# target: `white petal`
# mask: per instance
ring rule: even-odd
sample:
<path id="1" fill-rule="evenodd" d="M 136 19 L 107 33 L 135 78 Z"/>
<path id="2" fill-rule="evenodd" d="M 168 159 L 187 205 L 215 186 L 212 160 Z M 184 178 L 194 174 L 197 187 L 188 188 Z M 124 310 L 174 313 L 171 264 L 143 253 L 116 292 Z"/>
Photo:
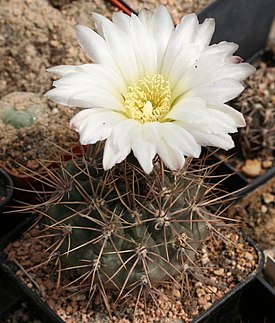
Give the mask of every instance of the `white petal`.
<path id="1" fill-rule="evenodd" d="M 130 21 L 131 26 L 130 27 L 132 32 L 131 36 L 135 51 L 136 55 L 139 55 L 143 66 L 143 70 L 145 71 L 145 75 L 149 76 L 153 76 L 157 71 L 157 49 L 156 44 L 151 34 L 138 18 L 136 15 L 132 15 Z"/>
<path id="2" fill-rule="evenodd" d="M 46 69 L 48 72 L 53 73 L 58 76 L 64 76 L 70 73 L 75 73 L 76 71 L 76 67 L 78 66 L 65 65 L 61 65 L 59 66 L 51 67 Z"/>
<path id="3" fill-rule="evenodd" d="M 174 25 L 171 16 L 165 6 L 161 5 L 155 10 L 152 20 L 152 28 L 157 47 L 158 58 L 158 69 L 159 69 L 163 61 L 164 56 L 166 51 L 167 45 L 172 33 L 174 30 Z"/>
<path id="4" fill-rule="evenodd" d="M 212 119 L 211 123 L 209 125 L 211 129 L 212 133 L 217 134 L 229 133 L 233 133 L 237 132 L 237 126 L 233 118 L 229 115 L 222 112 L 218 110 L 213 109 L 209 109 L 208 111 Z"/>
<path id="5" fill-rule="evenodd" d="M 183 126 L 192 134 L 199 145 L 204 146 L 209 146 L 218 147 L 223 149 L 228 150 L 234 147 L 234 143 L 230 135 L 226 134 L 214 134 L 209 130 L 205 130 L 202 126 L 200 129 L 192 127 L 188 125 L 184 124 Z"/>
<path id="6" fill-rule="evenodd" d="M 224 53 L 218 53 L 218 54 L 206 56 L 203 56 L 199 58 L 191 65 L 186 69 L 185 73 L 182 74 L 181 78 L 173 90 L 173 98 L 177 97 L 185 92 L 189 91 L 189 90 L 204 84 L 207 84 L 214 81 L 219 78 L 225 78 L 222 73 L 219 73 L 219 69 L 223 64 Z"/>
<path id="7" fill-rule="evenodd" d="M 198 33 L 195 41 L 201 48 L 202 49 L 209 45 L 215 29 L 215 20 L 212 18 L 207 18 L 209 19 L 205 19 L 203 23 L 199 26 Z"/>
<path id="8" fill-rule="evenodd" d="M 118 89 L 114 87 L 112 82 L 110 82 L 108 78 L 103 76 L 99 74 L 97 75 L 97 79 L 93 76 L 83 73 L 70 73 L 58 80 L 53 82 L 53 86 L 63 88 L 67 88 L 67 89 L 71 88 L 74 90 L 84 91 L 82 90 L 93 91 L 102 90 L 110 93 L 110 95 L 115 97 L 123 103 L 123 98 Z"/>
<path id="9" fill-rule="evenodd" d="M 239 64 L 227 64 L 222 67 L 220 71 L 220 74 L 224 76 L 224 78 L 231 78 L 236 80 L 240 82 L 244 81 L 244 80 L 255 72 L 255 67 L 247 63 L 241 63 Z"/>
<path id="10" fill-rule="evenodd" d="M 223 41 L 217 44 L 213 44 L 203 50 L 202 55 L 208 55 L 218 53 L 224 53 L 228 55 L 232 56 L 234 52 L 236 52 L 239 47 L 236 43 Z"/>
<path id="11" fill-rule="evenodd" d="M 147 29 L 150 30 L 152 29 L 152 22 L 153 12 L 150 10 L 145 8 L 143 9 L 139 12 L 138 17 Z"/>
<path id="12" fill-rule="evenodd" d="M 198 20 L 196 14 L 190 14 L 182 18 L 181 22 L 172 33 L 168 43 L 163 62 L 162 67 L 161 74 L 165 76 L 168 75 L 173 63 L 178 55 L 183 49 L 185 47 L 194 42 L 196 35 L 198 27 Z"/>
<path id="13" fill-rule="evenodd" d="M 134 49 L 132 47 L 130 38 L 122 31 L 118 27 L 113 24 L 107 24 L 103 23 L 102 26 L 107 45 L 113 57 L 115 62 L 121 73 L 124 77 L 128 84 L 132 85 L 137 83 L 139 77 L 138 72 Z"/>
<path id="14" fill-rule="evenodd" d="M 103 23 L 108 24 L 112 24 L 112 22 L 107 18 L 97 13 L 93 12 L 92 13 L 92 17 L 94 18 L 95 22 L 96 29 L 99 35 L 104 38 L 104 34 L 103 29 L 102 27 Z"/>
<path id="15" fill-rule="evenodd" d="M 104 147 L 103 162 L 103 166 L 104 170 L 106 170 L 110 169 L 116 164 L 121 162 L 127 157 L 131 150 L 131 147 L 127 146 L 120 150 L 117 149 L 117 147 L 112 145 L 112 141 L 111 137 L 107 139 Z"/>
<path id="16" fill-rule="evenodd" d="M 192 135 L 181 126 L 181 125 L 174 122 L 166 122 L 168 123 L 163 123 L 161 128 L 162 128 L 163 137 L 166 142 L 173 150 L 178 151 L 178 152 L 187 156 L 199 157 L 201 150 L 201 148 L 197 143 Z"/>
<path id="17" fill-rule="evenodd" d="M 95 90 L 88 89 L 84 90 L 79 90 L 79 88 L 75 89 L 73 88 L 55 88 L 47 92 L 47 93 L 44 95 L 57 103 L 74 107 L 91 108 L 103 108 L 113 110 L 117 110 L 121 111 L 125 109 L 121 104 L 121 103 L 117 98 L 113 96 L 107 91 L 99 89 Z"/>
<path id="18" fill-rule="evenodd" d="M 101 111 L 101 109 L 93 108 L 95 109 L 85 109 L 77 113 L 70 121 L 70 127 L 78 132 L 79 132 L 79 129 L 83 121 L 89 116 L 94 113 L 97 113 Z"/>
<path id="19" fill-rule="evenodd" d="M 127 15 L 123 13 L 119 12 L 115 12 L 113 15 L 112 20 L 115 25 L 121 30 L 127 33 L 129 32 L 130 28 L 130 17 Z"/>
<path id="20" fill-rule="evenodd" d="M 127 93 L 128 89 L 125 82 L 120 73 L 116 73 L 114 69 L 102 64 L 84 64 L 76 66 L 66 65 L 62 65 L 54 67 L 48 68 L 47 71 L 55 74 L 62 77 L 72 73 L 76 73 L 87 74 L 94 78 L 98 84 L 99 79 L 103 81 L 104 83 L 108 83 L 111 87 L 116 89 L 123 94 Z"/>
<path id="21" fill-rule="evenodd" d="M 136 139 L 132 144 L 132 149 L 134 154 L 143 170 L 148 174 L 152 171 L 153 167 L 153 165 L 152 161 L 154 157 L 156 154 L 156 146 L 152 143 L 145 140 L 144 139 L 141 132 L 140 136 L 136 138 Z"/>
<path id="22" fill-rule="evenodd" d="M 234 120 L 238 128 L 239 127 L 243 127 L 246 125 L 245 120 L 243 116 L 240 112 L 228 105 L 224 104 L 218 104 L 220 105 L 215 105 L 213 106 L 214 108 L 219 110 L 228 115 Z M 212 106 L 208 107 L 211 108 L 211 107 Z"/>
<path id="23" fill-rule="evenodd" d="M 88 55 L 92 59 L 94 63 L 100 63 L 105 64 L 109 66 L 114 66 L 114 62 L 110 52 L 109 51 L 106 44 L 105 40 L 99 35 L 91 29 L 85 26 L 79 25 L 78 24 L 75 28 L 77 37 L 80 44 Z"/>
<path id="24" fill-rule="evenodd" d="M 142 125 L 137 121 L 132 119 L 126 119 L 120 123 L 113 129 L 112 136 L 112 145 L 117 147 L 119 151 L 120 150 L 125 146 L 130 146 L 131 148 L 132 143 L 137 137 L 138 136 L 140 131 L 139 129 Z"/>
<path id="25" fill-rule="evenodd" d="M 157 152 L 159 156 L 163 161 L 166 166 L 167 167 L 172 170 L 179 170 L 184 166 L 185 160 L 183 154 L 179 153 L 180 152 L 174 150 L 166 143 L 164 139 L 160 139 L 159 146 L 159 148 Z"/>
<path id="26" fill-rule="evenodd" d="M 80 141 L 83 145 L 96 143 L 97 141 L 101 141 L 109 138 L 114 127 L 119 123 L 125 119 L 121 114 L 115 112 L 103 110 L 103 112 L 92 113 L 85 118 L 81 123 L 78 129 L 80 136 Z M 77 123 L 72 120 L 72 123 L 76 124 Z"/>
<path id="27" fill-rule="evenodd" d="M 225 103 L 238 96 L 244 89 L 243 85 L 236 81 L 232 79 L 224 79 L 208 84 L 199 86 L 191 90 L 184 94 L 187 97 L 193 96 L 202 98 L 209 103 L 217 104 L 218 103 Z"/>
<path id="28" fill-rule="evenodd" d="M 167 76 L 167 78 L 170 82 L 171 89 L 173 89 L 173 98 L 176 97 L 176 86 L 181 79 L 184 79 L 184 76 L 186 72 L 190 66 L 194 66 L 194 63 L 198 60 L 200 53 L 200 48 L 195 44 L 191 44 L 183 48 L 183 49 L 178 55 L 175 59 Z"/>
<path id="29" fill-rule="evenodd" d="M 207 107 L 205 103 L 201 98 L 195 97 L 186 97 L 188 98 L 183 97 L 183 99 L 178 102 L 166 116 L 167 119 L 171 119 L 178 120 L 190 123 L 191 124 L 200 124 L 207 123 L 211 121 L 211 118 L 208 112 Z"/>

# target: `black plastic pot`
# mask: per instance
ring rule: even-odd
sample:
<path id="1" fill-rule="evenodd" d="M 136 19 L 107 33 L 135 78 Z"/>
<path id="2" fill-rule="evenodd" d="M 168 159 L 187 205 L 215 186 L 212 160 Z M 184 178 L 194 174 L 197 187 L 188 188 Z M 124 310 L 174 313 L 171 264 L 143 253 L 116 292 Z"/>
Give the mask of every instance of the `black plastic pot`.
<path id="1" fill-rule="evenodd" d="M 11 177 L 4 169 L 0 168 L 0 240 L 4 236 L 20 223 L 25 220 L 25 216 L 23 214 L 19 215 L 14 213 L 9 213 L 10 209 L 8 208 L 8 204 L 12 204 L 13 206 L 16 204 L 14 200 L 10 203 L 11 199 L 13 198 L 17 199 L 18 195 L 22 196 L 22 192 L 15 192 L 14 187 L 13 181 Z"/>
<path id="2" fill-rule="evenodd" d="M 265 184 L 268 180 L 272 179 L 275 175 L 275 166 L 269 169 L 263 174 L 254 179 L 250 180 L 242 174 L 235 169 L 235 168 L 225 161 L 223 161 L 214 169 L 214 174 L 222 176 L 228 175 L 228 177 L 223 180 L 221 184 L 221 188 L 227 192 L 233 194 L 229 196 L 228 195 L 228 199 L 237 199 L 247 195 L 258 187 Z M 213 155 L 213 162 L 217 163 L 221 161 L 217 155 Z M 220 179 L 216 179 L 217 182 Z"/>
<path id="3" fill-rule="evenodd" d="M 11 178 L 7 172 L 1 168 L 0 169 L 0 237 L 1 237 L 13 227 L 16 223 L 14 223 L 12 219 L 14 217 L 8 217 L 4 212 L 8 203 L 9 203 L 12 197 L 13 193 L 13 182 Z"/>
<path id="4" fill-rule="evenodd" d="M 255 59 L 265 48 L 271 26 L 275 12 L 275 7 L 274 0 L 217 0 L 212 3 L 201 11 L 198 15 L 200 21 L 210 17 L 215 18 L 216 24 L 216 29 L 212 39 L 212 43 L 217 43 L 224 40 L 234 42 L 238 44 L 240 49 L 235 53 L 243 58 L 243 59 L 251 61 Z"/>
<path id="5" fill-rule="evenodd" d="M 250 238 L 246 236 L 246 238 L 255 249 L 257 250 L 259 259 L 258 263 L 258 267 L 255 273 L 251 274 L 248 278 L 237 285 L 228 293 L 224 297 L 218 301 L 206 311 L 202 313 L 199 317 L 193 320 L 192 323 L 215 323 L 213 322 L 222 323 L 244 323 L 243 318 L 243 310 L 242 299 L 244 298 L 244 294 L 249 286 L 253 285 L 257 277 L 261 275 L 264 264 L 264 257 L 262 252 L 254 242 Z"/>
<path id="6" fill-rule="evenodd" d="M 240 307 L 241 311 L 242 323 L 274 323 L 275 319 L 275 289 L 271 287 L 263 277 L 262 275 L 259 275 L 244 291 L 240 301 Z"/>
<path id="7" fill-rule="evenodd" d="M 4 171 L 1 167 L 0 169 L 0 214 L 2 214 L 4 207 L 10 200 L 12 196 L 13 192 L 13 182 L 11 178 L 6 171 Z"/>
<path id="8" fill-rule="evenodd" d="M 193 323 L 211 323 L 215 322 L 224 323 L 239 323 L 241 316 L 241 302 L 245 289 L 249 287 L 257 278 L 261 274 L 264 263 L 264 257 L 262 252 L 249 237 L 245 236 L 246 240 L 254 247 L 258 255 L 258 265 L 256 270 L 244 281 L 235 286 L 233 289 L 206 311 L 193 321 Z M 33 221 L 33 217 L 31 216 L 23 223 L 22 223 L 16 228 L 0 240 L 0 275 L 7 277 L 7 280 L 11 281 L 10 286 L 15 286 L 16 290 L 20 289 L 19 299 L 27 300 L 33 310 L 37 313 L 37 317 L 41 319 L 43 322 L 61 323 L 65 322 L 43 302 L 39 296 L 25 285 L 19 278 L 15 276 L 16 267 L 14 264 L 7 261 L 5 256 L 1 250 L 9 243 L 17 239 L 26 229 L 32 225 Z M 6 305 L 6 308 L 10 308 L 17 301 L 18 303 L 18 296 L 13 295 L 14 288 L 4 291 L 12 294 L 7 296 L 11 301 L 11 305 Z M 1 311 L 0 313 L 0 322 L 1 320 Z M 2 292 L 0 289 L 0 296 Z M 7 309 L 3 312 L 6 313 Z"/>
<path id="9" fill-rule="evenodd" d="M 198 13 L 199 22 L 203 22 L 207 18 L 215 18 L 216 28 L 211 43 L 217 43 L 221 41 L 231 41 L 238 44 L 239 48 L 236 54 L 249 61 L 253 60 L 262 53 L 265 47 L 275 12 L 274 0 L 218 0 L 214 1 Z M 128 11 L 136 13 L 135 8 L 131 8 L 127 3 L 127 1 L 116 1 L 121 2 L 127 6 Z"/>

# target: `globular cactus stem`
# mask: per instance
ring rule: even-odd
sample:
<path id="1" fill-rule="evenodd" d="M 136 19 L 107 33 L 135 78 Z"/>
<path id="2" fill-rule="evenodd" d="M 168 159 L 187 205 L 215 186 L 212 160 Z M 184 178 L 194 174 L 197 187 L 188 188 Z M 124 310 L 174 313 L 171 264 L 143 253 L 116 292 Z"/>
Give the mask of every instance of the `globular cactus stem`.
<path id="1" fill-rule="evenodd" d="M 137 165 L 132 156 L 107 172 L 102 169 L 102 145 L 98 144 L 94 148 L 92 157 L 75 157 L 63 164 L 57 172 L 51 171 L 51 185 L 56 184 L 55 191 L 45 203 L 47 221 L 43 222 L 54 237 L 53 251 L 59 255 L 63 271 L 75 270 L 79 273 L 74 282 L 83 285 L 87 284 L 92 292 L 97 286 L 104 294 L 106 289 L 115 289 L 119 299 L 124 294 L 134 290 L 151 289 L 170 280 L 178 284 L 175 277 L 181 275 L 185 267 L 193 263 L 198 248 L 209 233 L 213 224 L 219 221 L 219 217 L 212 215 L 205 206 L 210 204 L 209 199 L 210 189 L 204 181 L 209 169 L 205 166 L 191 167 L 190 160 L 180 172 L 167 171 L 160 160 L 156 159 L 153 172 L 148 176 Z M 41 214 L 45 214 L 44 209 Z"/>

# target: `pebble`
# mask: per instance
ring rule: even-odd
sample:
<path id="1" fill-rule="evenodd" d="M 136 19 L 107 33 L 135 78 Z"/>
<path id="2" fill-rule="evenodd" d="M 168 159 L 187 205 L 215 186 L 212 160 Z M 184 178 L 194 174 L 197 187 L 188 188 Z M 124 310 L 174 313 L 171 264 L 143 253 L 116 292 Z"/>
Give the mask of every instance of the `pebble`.
<path id="1" fill-rule="evenodd" d="M 262 167 L 265 169 L 272 167 L 273 163 L 273 162 L 269 160 L 266 160 L 262 162 Z"/>
<path id="2" fill-rule="evenodd" d="M 180 299 L 181 297 L 181 293 L 179 289 L 175 288 L 172 290 L 172 293 L 173 297 L 177 298 L 175 299 Z"/>
<path id="3" fill-rule="evenodd" d="M 199 297 L 198 300 L 199 305 L 203 306 L 204 305 L 207 303 L 207 299 L 204 297 Z"/>
<path id="4" fill-rule="evenodd" d="M 263 196 L 264 202 L 267 204 L 274 202 L 275 198 L 275 195 L 274 195 L 270 193 L 264 193 L 262 194 Z"/>
<path id="5" fill-rule="evenodd" d="M 268 209 L 265 205 L 262 205 L 261 207 L 261 211 L 262 213 L 266 213 Z"/>
<path id="6" fill-rule="evenodd" d="M 261 162 L 257 159 L 252 159 L 254 160 L 248 159 L 247 159 L 241 169 L 244 174 L 250 177 L 254 177 L 253 178 L 258 176 L 261 174 L 262 170 Z"/>
<path id="7" fill-rule="evenodd" d="M 244 253 L 244 258 L 251 261 L 255 258 L 254 257 L 251 253 L 247 252 Z"/>
<path id="8" fill-rule="evenodd" d="M 204 310 L 206 310 L 210 307 L 211 307 L 212 304 L 209 302 L 207 302 L 203 307 Z"/>
<path id="9" fill-rule="evenodd" d="M 222 276 L 224 273 L 224 269 L 222 268 L 218 269 L 213 271 L 215 275 L 220 276 Z"/>

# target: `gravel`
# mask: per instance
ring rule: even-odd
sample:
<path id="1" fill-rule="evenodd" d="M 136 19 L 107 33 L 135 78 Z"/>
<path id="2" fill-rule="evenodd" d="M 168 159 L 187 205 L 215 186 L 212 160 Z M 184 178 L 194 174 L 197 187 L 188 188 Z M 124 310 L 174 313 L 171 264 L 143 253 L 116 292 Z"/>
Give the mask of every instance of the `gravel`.
<path id="1" fill-rule="evenodd" d="M 107 322 L 120 323 L 133 322 L 137 323 L 152 322 L 189 322 L 200 313 L 208 308 L 237 284 L 243 280 L 256 270 L 258 260 L 256 251 L 238 232 L 233 229 L 219 229 L 219 234 L 212 239 L 205 241 L 199 251 L 194 264 L 186 266 L 186 270 L 181 277 L 176 277 L 182 288 L 176 283 L 162 284 L 154 294 L 154 301 L 149 297 L 145 302 L 142 297 L 137 302 L 137 295 L 132 295 L 116 305 L 114 303 L 115 296 L 111 291 L 106 295 L 111 305 L 110 312 L 110 318 L 99 294 L 95 294 L 95 297 L 91 300 L 89 294 L 82 285 L 73 285 L 68 288 L 67 284 L 76 278 L 77 272 L 63 272 L 60 278 L 56 271 L 56 258 L 48 261 L 50 254 L 49 248 L 53 242 L 51 237 L 41 233 L 39 227 L 35 227 L 15 242 L 10 244 L 5 251 L 9 260 L 17 264 L 19 268 L 16 273 L 26 284 L 40 295 L 45 302 L 66 322 Z"/>

